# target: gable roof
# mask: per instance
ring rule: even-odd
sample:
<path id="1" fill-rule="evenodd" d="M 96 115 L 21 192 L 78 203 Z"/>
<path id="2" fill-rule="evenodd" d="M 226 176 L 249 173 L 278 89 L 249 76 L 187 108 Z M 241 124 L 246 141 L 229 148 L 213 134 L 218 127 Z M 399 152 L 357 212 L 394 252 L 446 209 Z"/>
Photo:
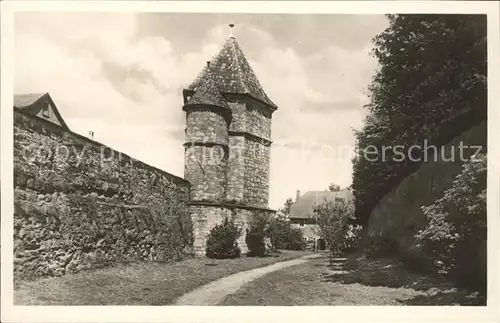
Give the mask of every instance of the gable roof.
<path id="1" fill-rule="evenodd" d="M 306 193 L 302 196 L 291 206 L 290 210 L 290 214 L 289 218 L 302 219 L 307 219 L 312 217 L 315 207 L 325 201 L 334 201 L 336 197 L 343 198 L 348 202 L 354 200 L 354 197 L 351 191 L 347 189 L 344 189 L 336 192 L 328 191 L 310 191 Z"/>
<path id="2" fill-rule="evenodd" d="M 214 80 L 213 74 L 211 71 L 207 71 L 204 78 L 202 79 L 201 84 L 193 95 L 183 107 L 198 105 L 211 105 L 220 107 L 225 108 L 230 110 L 230 108 L 226 101 L 220 92 Z"/>
<path id="3" fill-rule="evenodd" d="M 30 93 L 28 94 L 23 94 L 15 95 L 14 98 L 14 107 L 19 108 L 26 108 L 31 107 L 37 102 L 43 98 L 47 93 Z"/>
<path id="4" fill-rule="evenodd" d="M 28 114 L 35 115 L 39 112 L 43 105 L 38 104 L 45 100 L 49 103 L 53 110 L 57 119 L 62 127 L 67 130 L 70 131 L 69 127 L 67 125 L 61 115 L 54 102 L 50 96 L 48 92 L 44 93 L 36 93 L 22 94 L 14 95 L 14 108 L 18 109 Z"/>
<path id="5" fill-rule="evenodd" d="M 222 50 L 210 61 L 210 69 L 214 75 L 214 79 L 221 93 L 236 94 L 246 94 L 264 103 L 274 109 L 278 107 L 272 102 L 264 91 L 257 78 L 254 72 L 250 66 L 241 48 L 234 37 L 230 37 L 224 44 Z M 189 91 L 196 91 L 201 85 L 206 73 L 209 71 L 207 65 L 187 89 Z"/>

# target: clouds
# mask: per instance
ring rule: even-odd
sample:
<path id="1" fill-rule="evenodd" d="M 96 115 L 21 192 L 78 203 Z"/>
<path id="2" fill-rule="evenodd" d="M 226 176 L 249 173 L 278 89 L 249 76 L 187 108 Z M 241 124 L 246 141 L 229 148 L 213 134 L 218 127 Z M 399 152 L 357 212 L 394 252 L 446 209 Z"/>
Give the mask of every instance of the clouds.
<path id="1" fill-rule="evenodd" d="M 95 134 L 95 139 L 176 175 L 183 176 L 183 144 L 185 116 L 182 110 L 182 89 L 191 83 L 207 61 L 217 52 L 228 34 L 227 21 L 237 21 L 234 33 L 268 95 L 280 107 L 273 117 L 273 139 L 277 143 L 272 152 L 270 200 L 273 207 L 278 206 L 297 189 L 324 189 L 330 181 L 345 185 L 350 184 L 350 157 L 331 159 L 322 147 L 353 146 L 351 127 L 359 127 L 364 115 L 362 107 L 366 100 L 363 91 L 369 83 L 376 64 L 369 54 L 370 40 L 383 26 L 380 17 L 327 19 L 323 17 L 294 15 L 182 15 L 178 14 L 18 13 L 15 18 L 15 49 L 16 53 L 15 80 L 15 93 L 49 92 L 71 129 L 85 135 L 91 129 Z M 339 39 L 339 33 L 333 33 L 340 25 L 348 29 L 353 42 L 342 39 L 342 46 L 328 39 Z"/>
<path id="2" fill-rule="evenodd" d="M 183 129 L 184 117 L 181 109 L 182 99 L 179 90 L 197 73 L 190 63 L 194 56 L 208 53 L 191 53 L 185 57 L 177 57 L 172 54 L 172 45 L 165 38 L 156 36 L 136 38 L 135 32 L 137 28 L 135 15 L 125 14 L 34 14 L 22 13 L 16 21 L 17 28 L 15 43 L 16 56 L 15 89 L 17 93 L 49 91 L 73 131 L 85 134 L 91 129 L 95 134 L 95 139 L 154 165 L 182 176 L 183 171 L 182 158 L 172 158 L 183 154 Z"/>

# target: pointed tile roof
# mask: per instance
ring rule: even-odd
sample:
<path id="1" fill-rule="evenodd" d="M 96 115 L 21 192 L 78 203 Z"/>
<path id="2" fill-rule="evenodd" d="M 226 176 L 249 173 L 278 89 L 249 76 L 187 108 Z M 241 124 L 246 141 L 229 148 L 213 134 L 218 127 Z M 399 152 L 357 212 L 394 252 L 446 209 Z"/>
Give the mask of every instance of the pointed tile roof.
<path id="1" fill-rule="evenodd" d="M 196 105 L 211 105 L 220 107 L 225 108 L 230 110 L 229 106 L 219 90 L 214 79 L 214 74 L 207 64 L 206 71 L 203 78 L 200 82 L 200 86 L 198 87 L 193 95 L 184 106 L 185 107 Z"/>
<path id="2" fill-rule="evenodd" d="M 221 93 L 247 94 L 263 102 L 275 110 L 277 107 L 269 98 L 264 91 L 257 78 L 254 72 L 250 66 L 241 48 L 234 37 L 230 37 L 224 44 L 222 50 L 210 61 L 210 68 L 213 72 L 215 81 Z M 198 77 L 192 83 L 187 90 L 196 91 L 201 85 L 207 71 L 207 67 L 205 67 Z"/>

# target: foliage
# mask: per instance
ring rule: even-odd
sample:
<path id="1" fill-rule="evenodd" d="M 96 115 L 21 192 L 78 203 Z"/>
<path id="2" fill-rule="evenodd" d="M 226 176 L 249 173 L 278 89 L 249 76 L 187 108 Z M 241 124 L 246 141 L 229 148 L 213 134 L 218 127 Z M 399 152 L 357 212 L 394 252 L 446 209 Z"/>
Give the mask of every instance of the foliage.
<path id="1" fill-rule="evenodd" d="M 340 186 L 336 184 L 332 183 L 331 183 L 328 188 L 329 191 L 335 192 L 340 191 Z"/>
<path id="2" fill-rule="evenodd" d="M 368 258 L 391 257 L 396 256 L 399 248 L 397 241 L 389 237 L 384 235 L 380 236 L 371 238 L 369 244 L 364 248 L 364 253 Z"/>
<path id="3" fill-rule="evenodd" d="M 268 230 L 268 234 L 275 249 L 304 250 L 305 246 L 303 239 L 302 231 L 299 229 L 293 229 L 290 224 L 289 217 L 291 207 L 293 203 L 292 198 L 288 198 L 284 204 L 284 207 L 279 209 L 275 217 L 269 218 Z"/>
<path id="4" fill-rule="evenodd" d="M 330 258 L 331 258 L 340 254 L 345 250 L 348 239 L 355 241 L 351 236 L 354 232 L 355 228 L 349 225 L 349 219 L 353 216 L 354 210 L 353 203 L 349 202 L 342 198 L 337 197 L 334 201 L 328 201 L 326 200 L 315 208 L 314 212 L 319 226 L 330 251 Z M 352 227 L 352 231 L 349 231 L 350 227 Z"/>
<path id="5" fill-rule="evenodd" d="M 266 256 L 266 248 L 265 239 L 268 235 L 267 229 L 269 221 L 269 218 L 266 216 L 260 215 L 255 217 L 248 227 L 250 227 L 247 231 L 245 240 L 249 250 L 247 255 L 253 257 L 262 257 Z"/>
<path id="6" fill-rule="evenodd" d="M 233 220 L 229 220 L 226 218 L 222 224 L 217 225 L 211 229 L 209 236 L 206 243 L 206 255 L 208 258 L 223 259 L 231 259 L 240 257 L 241 251 L 236 240 L 241 236 L 241 230 L 235 224 Z"/>
<path id="7" fill-rule="evenodd" d="M 278 215 L 269 219 L 268 228 L 267 232 L 270 239 L 271 239 L 271 243 L 275 249 L 288 249 L 290 242 L 290 223 L 286 217 L 282 215 Z"/>
<path id="8" fill-rule="evenodd" d="M 279 209 L 278 212 L 280 214 L 284 217 L 286 218 L 289 216 L 291 207 L 293 203 L 293 202 L 292 198 L 289 197 L 284 204 L 284 207 Z"/>
<path id="9" fill-rule="evenodd" d="M 421 150 L 411 150 L 414 161 L 401 157 L 408 156 L 408 149 L 413 145 L 423 146 L 423 141 L 427 139 L 428 145 L 440 145 L 450 141 L 453 137 L 486 119 L 487 104 L 486 71 L 486 17 L 481 15 L 413 15 L 388 15 L 389 27 L 373 39 L 374 47 L 373 54 L 377 58 L 380 67 L 374 76 L 369 91 L 370 102 L 367 106 L 369 113 L 361 130 L 356 132 L 356 156 L 353 160 L 353 187 L 356 203 L 356 217 L 360 223 L 365 223 L 372 209 L 384 195 L 401 182 L 403 178 L 417 169 L 425 152 Z M 393 150 L 388 150 L 385 157 L 381 155 L 382 147 L 394 147 L 401 144 L 403 155 L 395 154 Z M 377 148 L 378 155 L 365 155 L 368 147 Z"/>
<path id="10" fill-rule="evenodd" d="M 306 243 L 303 238 L 303 233 L 301 229 L 299 228 L 290 228 L 289 239 L 289 250 L 305 250 L 306 244 Z"/>
<path id="11" fill-rule="evenodd" d="M 444 196 L 436 200 L 433 204 L 421 207 L 429 220 L 428 225 L 416 235 L 423 249 L 434 256 L 435 263 L 441 274 L 449 275 L 462 283 L 466 282 L 473 287 L 485 290 L 486 286 L 486 242 L 487 236 L 486 207 L 487 155 L 480 154 L 472 157 L 464 166 L 461 173 L 454 179 L 452 187 L 444 192 Z"/>
<path id="12" fill-rule="evenodd" d="M 345 238 L 343 242 L 342 251 L 344 252 L 353 251 L 357 250 L 360 245 L 361 239 L 361 233 L 362 229 L 363 229 L 361 225 L 355 225 L 348 223 L 346 229 L 345 234 Z"/>

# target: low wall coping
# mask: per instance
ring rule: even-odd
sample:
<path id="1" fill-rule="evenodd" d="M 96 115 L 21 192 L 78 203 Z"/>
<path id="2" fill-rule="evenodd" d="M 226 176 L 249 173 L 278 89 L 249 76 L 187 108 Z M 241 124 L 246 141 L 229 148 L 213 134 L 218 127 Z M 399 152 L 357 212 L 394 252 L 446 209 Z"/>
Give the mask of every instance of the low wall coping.
<path id="1" fill-rule="evenodd" d="M 262 206 L 249 204 L 243 204 L 224 202 L 199 201 L 190 201 L 186 204 L 189 205 L 211 206 L 215 207 L 234 208 L 238 208 L 252 210 L 259 210 L 269 212 L 275 212 L 277 211 L 266 206 Z"/>

